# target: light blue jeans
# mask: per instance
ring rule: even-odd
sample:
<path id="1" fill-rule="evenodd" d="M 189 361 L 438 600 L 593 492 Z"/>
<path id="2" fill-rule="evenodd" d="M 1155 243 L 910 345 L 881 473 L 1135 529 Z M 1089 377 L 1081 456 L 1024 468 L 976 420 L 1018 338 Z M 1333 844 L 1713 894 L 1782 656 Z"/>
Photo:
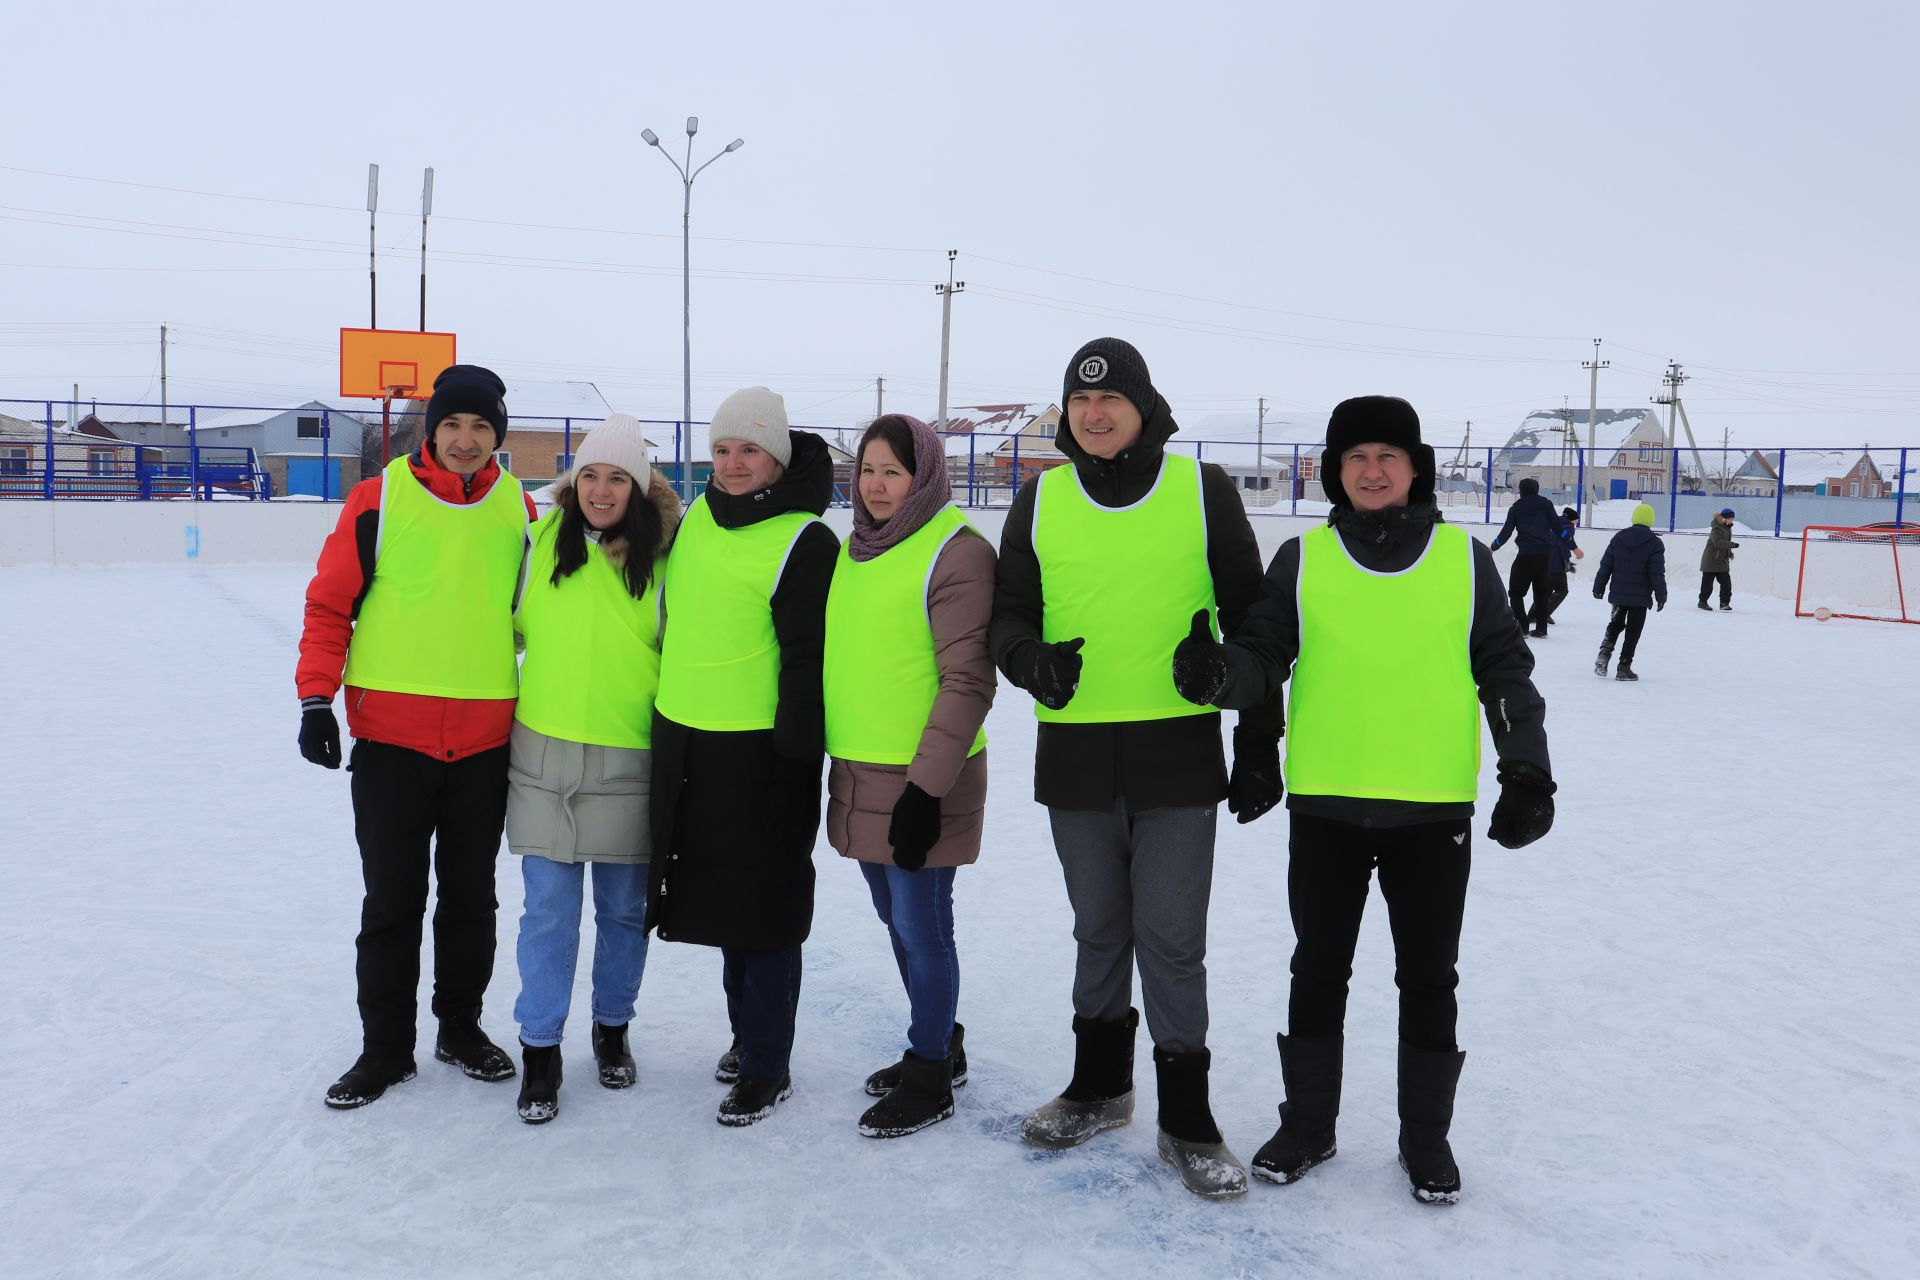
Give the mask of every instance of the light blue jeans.
<path id="1" fill-rule="evenodd" d="M 522 986 L 514 1011 L 523 1044 L 533 1048 L 560 1045 L 571 998 L 579 950 L 584 882 L 588 865 L 592 866 L 595 927 L 591 1006 L 594 1022 L 618 1027 L 631 1021 L 649 947 L 645 926 L 648 868 L 646 864 L 561 862 L 530 855 L 521 857 L 525 904 L 519 927 L 517 959 Z"/>

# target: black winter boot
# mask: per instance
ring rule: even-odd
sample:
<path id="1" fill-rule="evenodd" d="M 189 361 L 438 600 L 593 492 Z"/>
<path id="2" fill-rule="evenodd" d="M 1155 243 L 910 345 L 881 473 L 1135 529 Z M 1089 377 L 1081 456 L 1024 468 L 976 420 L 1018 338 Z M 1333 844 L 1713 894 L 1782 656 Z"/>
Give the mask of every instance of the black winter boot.
<path id="1" fill-rule="evenodd" d="M 1615 643 L 1613 639 L 1603 639 L 1599 649 L 1594 671 L 1597 676 L 1605 677 L 1608 673 L 1608 668 L 1614 649 Z"/>
<path id="2" fill-rule="evenodd" d="M 949 1058 L 952 1074 L 951 1087 L 961 1087 L 967 1083 L 967 1060 L 964 1047 L 964 1025 L 954 1022 L 950 1039 Z M 865 1081 L 864 1089 L 869 1096 L 884 1097 L 898 1086 L 902 1067 L 906 1058 L 913 1056 L 909 1052 L 898 1062 L 874 1072 Z"/>
<path id="3" fill-rule="evenodd" d="M 715 1081 L 732 1085 L 740 1079 L 739 1060 L 741 1042 L 737 1034 L 733 1038 L 729 1049 L 722 1054 L 717 1063 L 714 1073 Z"/>
<path id="4" fill-rule="evenodd" d="M 1617 666 L 1615 673 L 1615 679 L 1619 681 L 1634 682 L 1638 680 L 1637 674 L 1633 671 L 1630 660 L 1623 658 Z"/>
<path id="5" fill-rule="evenodd" d="M 1252 1172 L 1262 1179 L 1284 1185 L 1296 1181 L 1312 1168 L 1336 1155 L 1336 1125 L 1342 1088 L 1344 1035 L 1309 1037 L 1281 1035 L 1277 1036 L 1286 1100 L 1278 1107 L 1282 1125 L 1253 1158 Z"/>
<path id="6" fill-rule="evenodd" d="M 954 1116 L 954 1099 L 951 1084 L 951 1058 L 932 1060 L 919 1058 L 909 1053 L 898 1063 L 897 1085 L 860 1117 L 859 1130 L 862 1135 L 874 1138 L 891 1138 L 910 1134 Z"/>
<path id="7" fill-rule="evenodd" d="M 511 1059 L 487 1037 L 480 1025 L 480 1009 L 476 1007 L 440 1018 L 434 1054 L 437 1061 L 459 1066 L 468 1077 L 488 1082 L 510 1079 L 517 1073 Z"/>
<path id="8" fill-rule="evenodd" d="M 557 1093 L 563 1078 L 563 1064 L 559 1046 L 532 1047 L 521 1044 L 525 1070 L 517 1102 L 518 1115 L 523 1122 L 532 1125 L 547 1123 L 557 1116 Z"/>
<path id="9" fill-rule="evenodd" d="M 1159 1131 L 1156 1145 L 1160 1158 L 1178 1169 L 1184 1186 L 1192 1193 L 1210 1197 L 1230 1197 L 1244 1194 L 1248 1185 L 1244 1166 L 1225 1144 L 1212 1115 L 1208 1095 L 1210 1050 L 1170 1053 L 1156 1046 L 1153 1052 L 1157 1080 L 1159 1109 Z"/>
<path id="10" fill-rule="evenodd" d="M 598 1068 L 600 1083 L 608 1089 L 624 1089 L 632 1086 L 637 1079 L 636 1065 L 627 1043 L 627 1024 L 610 1028 L 596 1022 L 592 1027 L 591 1041 Z"/>
<path id="11" fill-rule="evenodd" d="M 1131 1008 L 1125 1018 L 1104 1023 L 1075 1016 L 1072 1025 L 1076 1040 L 1075 1072 L 1064 1093 L 1028 1115 L 1022 1123 L 1022 1138 L 1031 1145 L 1055 1149 L 1080 1145 L 1102 1130 L 1129 1124 L 1134 1110 L 1133 1057 L 1139 1014 Z"/>
<path id="12" fill-rule="evenodd" d="M 415 1064 L 411 1057 L 389 1057 L 363 1052 L 350 1069 L 329 1088 L 324 1099 L 325 1106 L 338 1110 L 355 1109 L 380 1098 L 390 1086 L 414 1079 L 416 1072 Z"/>
<path id="13" fill-rule="evenodd" d="M 1425 1203 L 1452 1204 L 1459 1199 L 1461 1181 L 1447 1137 L 1453 1115 L 1455 1092 L 1466 1054 L 1459 1051 L 1444 1052 L 1416 1048 L 1402 1042 L 1399 1049 L 1398 1082 L 1400 1129 L 1400 1162 L 1410 1179 L 1413 1197 Z"/>
<path id="14" fill-rule="evenodd" d="M 741 1075 L 718 1108 L 716 1118 L 720 1124 L 731 1127 L 744 1127 L 754 1124 L 770 1115 L 777 1104 L 792 1096 L 791 1077 L 773 1078 Z"/>

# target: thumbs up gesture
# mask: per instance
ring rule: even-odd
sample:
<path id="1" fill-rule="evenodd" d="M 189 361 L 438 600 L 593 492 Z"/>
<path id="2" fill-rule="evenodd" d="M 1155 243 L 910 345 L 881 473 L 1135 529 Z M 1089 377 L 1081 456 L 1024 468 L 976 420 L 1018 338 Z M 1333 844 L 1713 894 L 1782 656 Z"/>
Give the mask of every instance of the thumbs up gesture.
<path id="1" fill-rule="evenodd" d="M 1185 700 L 1199 705 L 1212 705 L 1225 686 L 1228 676 L 1228 664 L 1223 646 L 1213 639 L 1209 611 L 1202 609 L 1194 614 L 1189 634 L 1175 648 L 1172 658 L 1172 673 L 1176 689 Z"/>

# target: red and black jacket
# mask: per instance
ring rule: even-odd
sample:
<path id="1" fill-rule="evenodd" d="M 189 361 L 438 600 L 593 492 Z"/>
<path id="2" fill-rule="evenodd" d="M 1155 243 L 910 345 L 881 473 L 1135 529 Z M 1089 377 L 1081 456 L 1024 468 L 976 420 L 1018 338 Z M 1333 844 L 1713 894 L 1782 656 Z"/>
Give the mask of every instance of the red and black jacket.
<path id="1" fill-rule="evenodd" d="M 373 578 L 383 477 L 378 475 L 360 482 L 349 494 L 335 529 L 324 542 L 308 591 L 295 680 L 299 698 L 331 698 L 340 688 L 355 620 Z M 459 699 L 347 687 L 345 700 L 349 735 L 422 752 L 450 762 L 501 746 L 508 741 L 515 708 L 515 699 Z M 463 477 L 443 468 L 431 451 L 421 448 L 407 457 L 414 477 L 434 495 L 451 504 L 470 505 L 485 499 L 502 472 L 492 458 L 475 476 Z M 538 515 L 529 496 L 525 500 L 530 522 Z"/>

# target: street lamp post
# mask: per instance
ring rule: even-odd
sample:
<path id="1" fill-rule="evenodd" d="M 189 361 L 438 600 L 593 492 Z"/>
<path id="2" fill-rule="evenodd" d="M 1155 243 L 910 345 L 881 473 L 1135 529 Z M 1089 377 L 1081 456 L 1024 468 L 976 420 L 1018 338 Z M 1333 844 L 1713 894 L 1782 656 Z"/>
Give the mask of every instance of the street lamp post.
<path id="1" fill-rule="evenodd" d="M 641 130 L 644 141 L 656 149 L 673 165 L 683 184 L 683 411 L 682 430 L 686 433 L 682 475 L 683 499 L 688 502 L 692 500 L 691 431 L 690 293 L 690 211 L 691 189 L 696 177 L 722 155 L 732 153 L 744 145 L 744 138 L 737 138 L 697 168 L 692 167 L 692 140 L 698 129 L 698 117 L 688 117 L 686 122 L 687 156 L 685 165 L 665 151 L 660 139 L 650 128 Z"/>

